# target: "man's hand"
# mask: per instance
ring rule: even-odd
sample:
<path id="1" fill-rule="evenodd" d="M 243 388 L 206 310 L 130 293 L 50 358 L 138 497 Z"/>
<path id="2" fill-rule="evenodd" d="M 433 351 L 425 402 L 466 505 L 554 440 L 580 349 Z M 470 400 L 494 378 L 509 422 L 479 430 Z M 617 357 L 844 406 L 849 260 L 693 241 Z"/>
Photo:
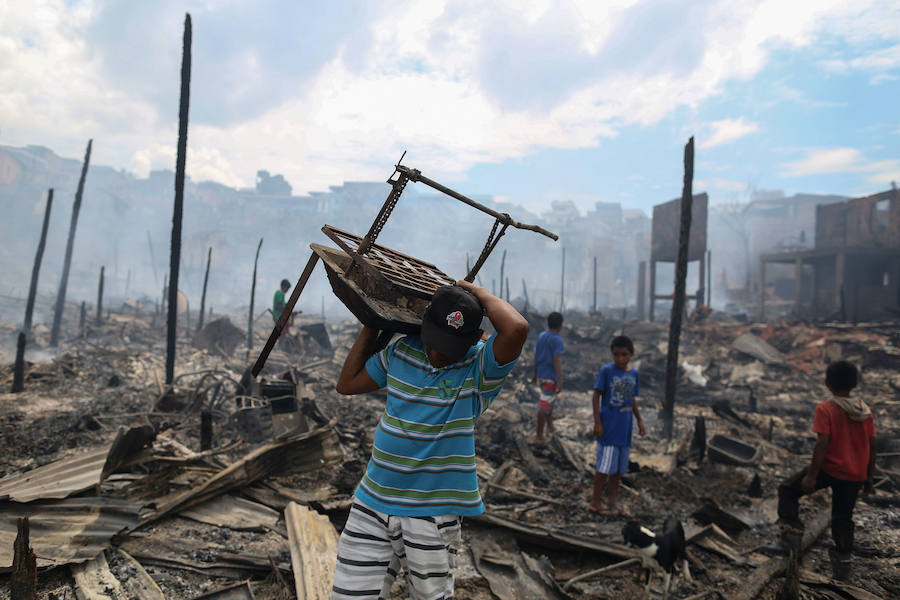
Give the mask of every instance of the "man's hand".
<path id="1" fill-rule="evenodd" d="M 562 388 L 562 382 L 561 380 L 556 382 L 554 392 L 555 390 L 555 394 L 559 394 L 561 392 Z"/>
<path id="2" fill-rule="evenodd" d="M 809 471 L 803 478 L 801 482 L 801 488 L 804 494 L 810 494 L 815 491 L 816 481 L 816 477 L 812 475 Z"/>
<path id="3" fill-rule="evenodd" d="M 643 422 L 641 418 L 638 422 L 639 435 L 641 436 L 645 436 L 646 434 L 646 430 Z"/>
<path id="4" fill-rule="evenodd" d="M 532 380 L 531 380 L 533 384 L 537 384 L 538 382 L 538 378 L 536 373 L 535 373 L 532 378 Z"/>
<path id="5" fill-rule="evenodd" d="M 604 429 L 602 423 L 603 422 L 595 421 L 594 428 L 593 432 L 595 437 L 601 440 L 604 434 Z"/>
<path id="6" fill-rule="evenodd" d="M 527 320 L 510 304 L 495 296 L 483 287 L 474 285 L 461 279 L 456 285 L 472 293 L 479 301 L 484 309 L 485 313 L 497 332 L 493 345 L 494 356 L 498 364 L 505 365 L 518 358 L 528 335 L 529 327 Z"/>

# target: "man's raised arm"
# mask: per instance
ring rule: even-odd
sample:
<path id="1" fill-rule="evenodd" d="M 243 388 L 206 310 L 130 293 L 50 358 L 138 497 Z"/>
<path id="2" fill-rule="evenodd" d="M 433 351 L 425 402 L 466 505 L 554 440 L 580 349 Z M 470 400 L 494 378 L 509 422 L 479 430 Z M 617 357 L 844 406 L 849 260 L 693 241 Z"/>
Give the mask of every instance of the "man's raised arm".
<path id="1" fill-rule="evenodd" d="M 457 285 L 474 294 L 484 308 L 487 316 L 498 333 L 493 343 L 493 353 L 498 364 L 503 365 L 515 360 L 520 354 L 528 335 L 529 325 L 526 319 L 510 304 L 488 292 L 484 287 L 478 286 L 466 281 L 458 281 Z"/>
<path id="2" fill-rule="evenodd" d="M 369 392 L 377 390 L 380 386 L 374 381 L 365 368 L 366 361 L 374 352 L 378 335 L 378 330 L 364 326 L 349 352 L 346 358 L 336 385 L 336 391 L 344 396 Z"/>

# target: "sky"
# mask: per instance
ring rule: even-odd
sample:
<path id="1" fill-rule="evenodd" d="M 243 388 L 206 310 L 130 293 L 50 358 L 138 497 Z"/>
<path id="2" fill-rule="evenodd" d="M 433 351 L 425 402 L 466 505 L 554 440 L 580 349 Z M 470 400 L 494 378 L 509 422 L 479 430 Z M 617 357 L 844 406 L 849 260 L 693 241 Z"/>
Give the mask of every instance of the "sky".
<path id="1" fill-rule="evenodd" d="M 193 21 L 192 70 L 187 171 L 194 181 L 210 180 L 236 187 L 253 186 L 258 168 L 285 175 L 297 195 L 350 181 L 385 181 L 404 150 L 404 163 L 463 193 L 495 195 L 541 213 L 555 200 L 572 200 L 584 211 L 600 200 L 644 210 L 681 194 L 683 146 L 691 135 L 696 138 L 695 192 L 708 191 L 712 202 L 746 201 L 755 189 L 857 196 L 884 190 L 900 175 L 900 2 L 872 1 L 609 0 L 535 1 L 335 1 L 0 0 L 0 145 L 45 145 L 63 156 L 81 158 L 87 139 L 94 138 L 92 163 L 126 169 L 143 178 L 152 169 L 175 168 L 183 24 L 188 11 Z"/>

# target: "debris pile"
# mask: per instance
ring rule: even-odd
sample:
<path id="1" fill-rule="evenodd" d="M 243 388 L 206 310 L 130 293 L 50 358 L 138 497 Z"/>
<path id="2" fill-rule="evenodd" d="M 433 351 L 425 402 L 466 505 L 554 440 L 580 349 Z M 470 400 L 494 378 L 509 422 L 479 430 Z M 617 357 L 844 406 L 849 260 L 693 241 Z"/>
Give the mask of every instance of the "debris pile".
<path id="1" fill-rule="evenodd" d="M 846 357 L 862 368 L 861 392 L 875 413 L 879 450 L 875 495 L 858 500 L 854 575 L 843 585 L 827 579 L 828 501 L 821 492 L 802 504 L 809 539 L 798 577 L 802 591 L 810 598 L 888 598 L 900 596 L 900 430 L 896 408 L 900 402 L 900 325 L 782 323 L 769 326 L 705 319 L 684 329 L 673 440 L 665 441 L 657 414 L 662 405 L 667 328 L 660 324 L 622 321 L 572 313 L 564 322 L 563 388 L 554 411 L 554 429 L 547 444 L 535 444 L 533 433 L 538 394 L 532 383 L 534 339 L 529 341 L 504 390 L 477 425 L 478 474 L 487 513 L 465 520 L 456 576 L 456 595 L 461 598 L 631 598 L 644 596 L 640 557 L 622 541 L 622 527 L 629 517 L 656 529 L 670 515 L 683 521 L 692 580 L 680 577 L 673 598 L 773 598 L 785 564 L 763 550 L 775 537 L 777 484 L 807 463 L 815 440 L 809 430 L 814 406 L 825 396 L 823 369 L 828 361 Z M 359 325 L 297 323 L 298 345 L 277 344 L 259 380 L 248 377 L 244 332 L 223 318 L 179 336 L 177 375 L 172 387 L 162 385 L 164 332 L 161 320 L 131 309 L 71 335 L 53 361 L 25 363 L 25 391 L 12 395 L 13 365 L 0 366 L 0 522 L 0 573 L 11 573 L 20 518 L 27 517 L 40 597 L 135 598 L 328 598 L 339 532 L 371 450 L 373 432 L 384 406 L 384 391 L 356 397 L 339 397 L 333 386 Z M 631 471 L 623 480 L 621 499 L 631 516 L 599 515 L 587 510 L 595 459 L 590 398 L 596 372 L 609 358 L 609 340 L 622 332 L 634 339 L 647 437 L 634 437 Z M 394 597 L 406 597 L 402 578 L 395 583 Z M 255 340 L 258 349 L 269 331 L 260 325 Z M 535 339 L 543 318 L 530 314 Z"/>

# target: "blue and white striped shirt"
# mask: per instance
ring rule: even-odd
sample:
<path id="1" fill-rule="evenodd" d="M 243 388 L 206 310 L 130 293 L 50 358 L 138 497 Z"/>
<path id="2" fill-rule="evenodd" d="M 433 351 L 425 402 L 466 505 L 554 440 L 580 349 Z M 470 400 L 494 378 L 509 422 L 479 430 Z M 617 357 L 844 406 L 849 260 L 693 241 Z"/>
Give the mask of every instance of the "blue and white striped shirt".
<path id="1" fill-rule="evenodd" d="M 375 433 L 373 451 L 365 473 L 355 494 L 364 504 L 387 514 L 407 516 L 432 516 L 446 514 L 469 516 L 484 513 L 476 473 L 474 431 L 475 422 L 498 394 L 517 359 L 503 365 L 498 364 L 492 351 L 496 334 L 486 342 L 473 345 L 460 361 L 442 368 L 432 368 L 420 337 L 405 336 L 369 358 L 365 367 L 371 378 L 382 387 L 387 386 L 387 405 Z"/>

